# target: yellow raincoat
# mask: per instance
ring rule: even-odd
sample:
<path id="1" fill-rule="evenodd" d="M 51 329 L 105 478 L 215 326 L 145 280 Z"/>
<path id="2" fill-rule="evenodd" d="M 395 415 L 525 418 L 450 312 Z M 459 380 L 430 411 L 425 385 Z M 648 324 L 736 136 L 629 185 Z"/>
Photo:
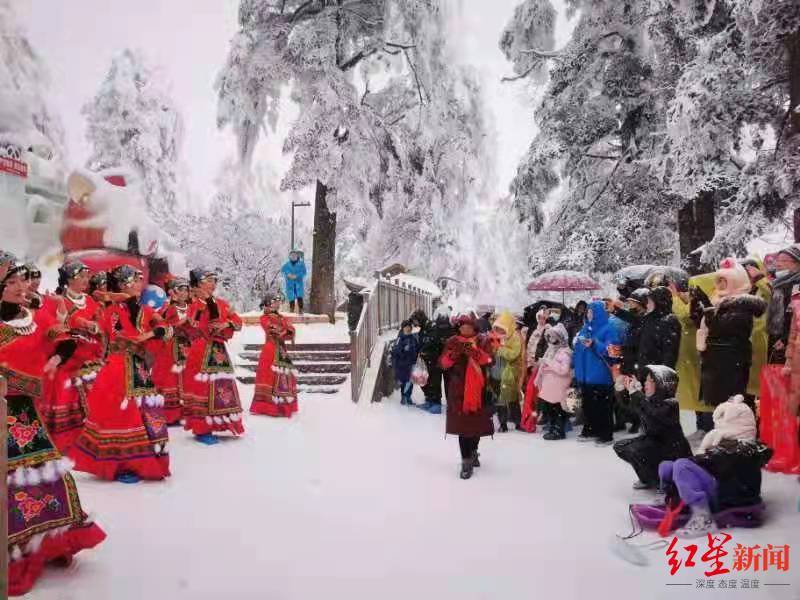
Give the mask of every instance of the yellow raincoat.
<path id="1" fill-rule="evenodd" d="M 752 362 L 749 377 L 747 393 L 756 397 L 760 397 L 760 378 L 761 370 L 768 360 L 769 336 L 767 330 L 767 311 L 762 316 L 754 319 L 751 339 L 752 349 Z M 766 270 L 762 261 L 756 257 L 757 266 L 764 276 L 756 283 L 754 295 L 760 298 L 770 305 L 772 295 L 772 291 L 766 276 Z"/>
<path id="2" fill-rule="evenodd" d="M 494 323 L 494 327 L 502 328 L 507 334 L 504 342 L 497 352 L 497 356 L 504 361 L 504 367 L 502 371 L 500 383 L 500 396 L 499 400 L 502 405 L 509 406 L 520 401 L 520 378 L 524 370 L 525 357 L 522 351 L 522 343 L 520 336 L 516 334 L 515 320 L 512 314 L 505 311 Z"/>

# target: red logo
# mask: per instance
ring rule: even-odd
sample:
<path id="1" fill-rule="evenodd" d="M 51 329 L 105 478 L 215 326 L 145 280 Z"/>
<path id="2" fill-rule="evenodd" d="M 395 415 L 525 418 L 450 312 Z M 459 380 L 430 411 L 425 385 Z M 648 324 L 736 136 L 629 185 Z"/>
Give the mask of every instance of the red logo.
<path id="1" fill-rule="evenodd" d="M 27 178 L 28 172 L 28 167 L 27 163 L 18 160 L 7 156 L 0 156 L 0 171 L 24 178 Z"/>
<path id="2" fill-rule="evenodd" d="M 768 543 L 764 548 L 760 545 L 746 546 L 737 543 L 733 550 L 732 558 L 727 558 L 731 553 L 726 550 L 725 545 L 733 539 L 729 534 L 722 532 L 716 535 L 707 534 L 706 549 L 699 559 L 706 567 L 704 574 L 707 578 L 732 572 L 759 571 L 764 572 L 770 570 L 781 571 L 785 572 L 789 570 L 790 545 L 774 546 Z M 677 549 L 678 539 L 674 536 L 666 551 L 667 561 L 670 568 L 670 575 L 674 576 L 682 567 L 692 567 L 696 566 L 697 555 L 701 548 L 696 544 L 687 544 Z"/>

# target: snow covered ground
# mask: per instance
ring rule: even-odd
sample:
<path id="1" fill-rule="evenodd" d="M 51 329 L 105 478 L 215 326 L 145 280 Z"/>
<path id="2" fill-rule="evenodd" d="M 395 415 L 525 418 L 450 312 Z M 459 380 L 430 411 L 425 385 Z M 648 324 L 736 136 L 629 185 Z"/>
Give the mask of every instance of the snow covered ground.
<path id="1" fill-rule="evenodd" d="M 156 597 L 173 600 L 270 599 L 477 599 L 500 598 L 685 599 L 710 593 L 694 589 L 695 580 L 702 577 L 703 563 L 670 577 L 663 549 L 649 552 L 651 565 L 637 568 L 617 558 L 608 548 L 613 532 L 628 532 L 627 504 L 649 496 L 631 490 L 633 471 L 615 457 L 612 450 L 574 442 L 546 443 L 539 436 L 512 432 L 481 441 L 482 466 L 471 481 L 459 480 L 457 440 L 444 437 L 444 417 L 401 406 L 396 398 L 375 405 L 353 405 L 346 387 L 339 395 L 301 397 L 300 414 L 289 421 L 247 416 L 245 438 L 224 440 L 215 447 L 200 446 L 181 431 L 172 429 L 173 476 L 167 481 L 126 486 L 77 475 L 82 500 L 108 533 L 108 540 L 96 550 L 80 554 L 68 571 L 50 568 L 28 597 L 37 600 L 138 600 Z M 754 531 L 735 530 L 727 548 L 733 557 L 733 544 L 791 544 L 790 573 L 742 573 L 763 583 L 792 583 L 787 587 L 763 587 L 759 590 L 726 590 L 724 598 L 798 599 L 800 591 L 796 553 L 800 550 L 800 518 L 796 477 L 765 474 L 764 492 L 772 516 L 769 525 Z M 314 326 L 320 330 L 302 335 L 344 341 L 332 326 Z M 243 405 L 249 407 L 253 387 L 241 386 Z M 249 328 L 236 345 L 258 334 Z M 667 583 L 690 583 L 693 587 L 673 587 Z"/>

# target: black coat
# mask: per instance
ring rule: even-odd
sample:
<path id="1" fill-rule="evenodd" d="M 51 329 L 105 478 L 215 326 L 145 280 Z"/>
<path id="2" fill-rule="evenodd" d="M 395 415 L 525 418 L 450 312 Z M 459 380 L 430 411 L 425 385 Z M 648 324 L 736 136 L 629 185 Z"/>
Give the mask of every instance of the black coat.
<path id="1" fill-rule="evenodd" d="M 614 444 L 614 450 L 621 459 L 631 464 L 641 481 L 655 486 L 659 483 L 658 466 L 661 461 L 690 457 L 692 453 L 689 444 L 684 435 L 680 424 L 679 407 L 676 398 L 663 398 L 658 395 L 647 399 L 641 391 L 631 395 L 631 407 L 640 417 L 644 433 L 636 438 L 619 441 Z"/>
<path id="2" fill-rule="evenodd" d="M 634 376 L 639 376 L 638 369 L 639 348 L 643 323 L 643 315 L 626 310 L 617 309 L 613 314 L 628 324 L 629 328 L 622 346 L 622 354 L 621 373 L 625 375 Z"/>
<path id="3" fill-rule="evenodd" d="M 654 310 L 644 316 L 641 322 L 641 329 L 637 351 L 636 368 L 640 378 L 643 378 L 643 370 L 648 365 L 663 365 L 674 369 L 678 359 L 682 330 L 681 324 L 676 316 L 672 314 L 672 296 L 667 288 L 656 288 L 651 291 L 651 297 L 655 304 Z"/>
<path id="4" fill-rule="evenodd" d="M 717 406 L 734 395 L 746 393 L 752 359 L 752 347 L 750 339 L 752 332 L 754 318 L 760 317 L 766 311 L 766 303 L 760 298 L 750 295 L 742 295 L 724 299 L 715 307 L 710 307 L 703 310 L 708 333 L 705 351 L 701 353 L 701 393 L 703 402 L 712 406 Z"/>
<path id="5" fill-rule="evenodd" d="M 438 361 L 444 349 L 446 341 L 456 333 L 455 329 L 447 318 L 443 317 L 435 321 L 427 320 L 421 325 L 419 335 L 419 353 L 431 371 L 431 366 L 438 370 Z"/>
<path id="6" fill-rule="evenodd" d="M 714 512 L 734 507 L 749 506 L 761 503 L 761 493 L 762 468 L 772 457 L 773 451 L 761 442 L 755 441 L 737 441 L 725 440 L 718 445 L 711 448 L 703 454 L 695 456 L 692 460 L 716 478 L 718 487 L 716 504 L 713 508 Z"/>

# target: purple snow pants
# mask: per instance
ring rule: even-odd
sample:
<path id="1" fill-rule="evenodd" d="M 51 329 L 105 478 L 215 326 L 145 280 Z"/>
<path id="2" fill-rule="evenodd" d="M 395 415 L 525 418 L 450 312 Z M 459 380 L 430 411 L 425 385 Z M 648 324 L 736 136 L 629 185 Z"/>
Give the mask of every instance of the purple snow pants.
<path id="1" fill-rule="evenodd" d="M 713 504 L 717 493 L 717 483 L 714 477 L 701 467 L 689 459 L 682 458 L 675 461 L 661 461 L 658 469 L 659 477 L 662 483 L 674 482 L 680 497 L 686 505 L 691 506 L 701 503 Z"/>

